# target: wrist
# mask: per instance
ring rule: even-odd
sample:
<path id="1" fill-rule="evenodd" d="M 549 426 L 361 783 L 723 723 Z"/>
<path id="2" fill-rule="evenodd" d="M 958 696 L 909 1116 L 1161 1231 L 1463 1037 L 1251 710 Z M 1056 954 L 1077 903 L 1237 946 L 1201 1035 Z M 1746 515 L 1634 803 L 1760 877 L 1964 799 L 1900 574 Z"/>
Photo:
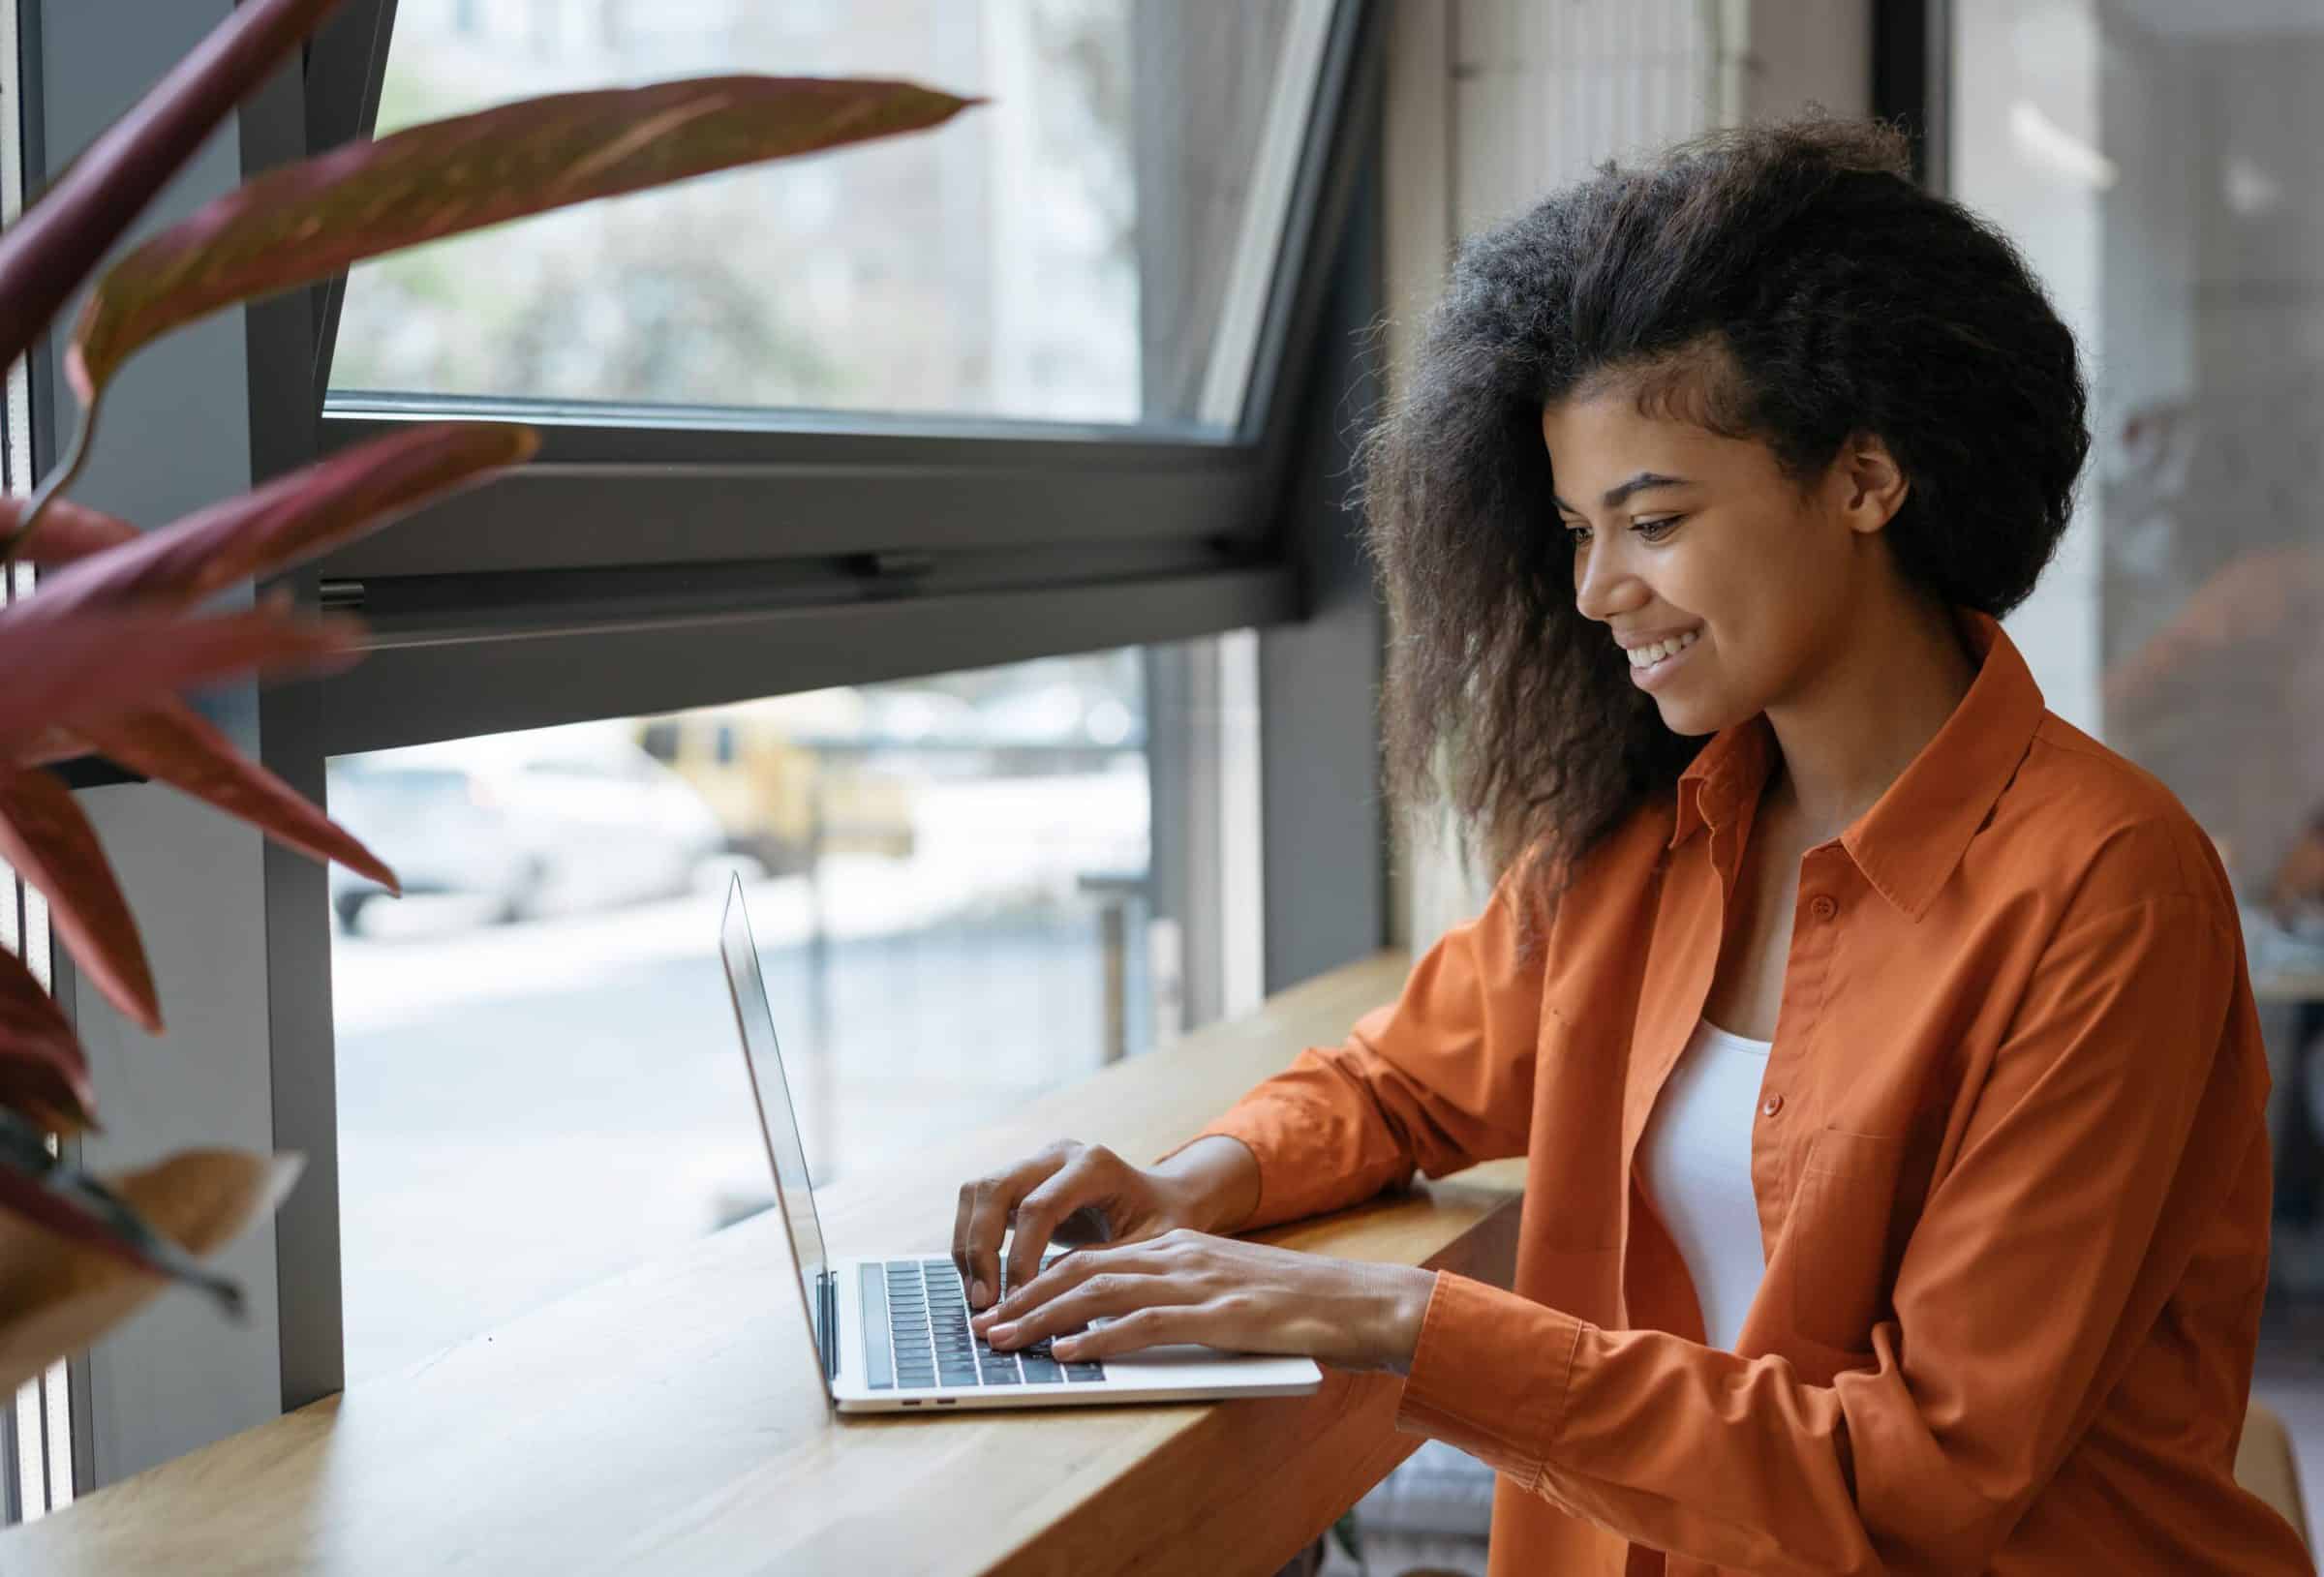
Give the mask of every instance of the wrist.
<path id="1" fill-rule="evenodd" d="M 1426 1313 L 1436 1288 L 1438 1273 L 1427 1268 L 1396 1265 L 1375 1267 L 1383 1273 L 1380 1350 L 1383 1369 L 1399 1376 L 1408 1375 L 1414 1362 Z"/>
<path id="2" fill-rule="evenodd" d="M 1227 1136 L 1213 1135 L 1199 1138 L 1149 1169 L 1174 1200 L 1176 1214 L 1191 1228 L 1210 1234 L 1231 1235 L 1255 1212 L 1259 1191 L 1259 1169 L 1256 1158 L 1243 1142 Z"/>

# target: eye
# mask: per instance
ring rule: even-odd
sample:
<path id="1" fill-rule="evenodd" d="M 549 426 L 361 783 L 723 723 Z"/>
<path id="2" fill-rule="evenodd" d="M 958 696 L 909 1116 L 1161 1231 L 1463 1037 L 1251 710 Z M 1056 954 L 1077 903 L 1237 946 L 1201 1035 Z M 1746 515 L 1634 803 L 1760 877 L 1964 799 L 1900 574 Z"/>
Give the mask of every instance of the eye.
<path id="1" fill-rule="evenodd" d="M 1565 523 L 1564 527 L 1576 547 L 1584 545 L 1590 540 L 1590 530 L 1589 526 L 1571 523 Z"/>
<path id="2" fill-rule="evenodd" d="M 1686 517 L 1681 515 L 1633 523 L 1631 530 L 1647 542 L 1657 542 L 1666 538 Z"/>

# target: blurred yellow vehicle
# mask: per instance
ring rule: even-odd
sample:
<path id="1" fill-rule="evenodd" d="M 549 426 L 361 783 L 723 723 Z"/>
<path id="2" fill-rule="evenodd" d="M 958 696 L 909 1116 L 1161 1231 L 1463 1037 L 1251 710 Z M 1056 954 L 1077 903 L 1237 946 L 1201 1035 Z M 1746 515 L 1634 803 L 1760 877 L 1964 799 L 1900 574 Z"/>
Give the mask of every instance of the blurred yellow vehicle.
<path id="1" fill-rule="evenodd" d="M 638 743 L 694 788 L 721 827 L 729 852 L 751 857 L 774 875 L 806 869 L 817 850 L 907 858 L 915 847 L 912 790 L 907 780 L 879 772 L 863 759 L 861 719 L 849 714 L 861 692 L 841 689 L 779 697 L 644 720 L 636 725 Z"/>

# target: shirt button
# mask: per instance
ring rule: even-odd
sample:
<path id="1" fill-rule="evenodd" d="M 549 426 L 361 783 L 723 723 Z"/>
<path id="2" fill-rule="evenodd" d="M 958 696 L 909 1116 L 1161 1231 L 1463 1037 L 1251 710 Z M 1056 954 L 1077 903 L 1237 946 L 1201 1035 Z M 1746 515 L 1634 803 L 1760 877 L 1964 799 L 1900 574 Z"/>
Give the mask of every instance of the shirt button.
<path id="1" fill-rule="evenodd" d="M 1784 1097 L 1778 1093 L 1767 1097 L 1762 1106 L 1762 1114 L 1772 1119 L 1780 1112 L 1784 1105 Z"/>
<path id="2" fill-rule="evenodd" d="M 1829 921 L 1836 915 L 1838 906 L 1835 899 L 1828 895 L 1818 895 L 1812 900 L 1810 906 L 1812 915 L 1819 921 Z"/>

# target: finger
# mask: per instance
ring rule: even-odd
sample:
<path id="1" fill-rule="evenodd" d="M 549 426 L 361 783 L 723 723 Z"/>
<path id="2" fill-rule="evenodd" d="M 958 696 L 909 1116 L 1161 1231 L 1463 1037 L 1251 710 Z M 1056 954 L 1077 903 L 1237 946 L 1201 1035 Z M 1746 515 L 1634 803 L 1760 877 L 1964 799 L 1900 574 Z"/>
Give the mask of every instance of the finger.
<path id="1" fill-rule="evenodd" d="M 1016 1206 L 1015 1237 L 1011 1247 L 1006 1283 L 1012 1289 L 1028 1287 L 1041 1273 L 1040 1260 L 1059 1222 L 1086 1204 L 1099 1183 L 1094 1168 L 1082 1159 L 1068 1164 L 1024 1196 Z"/>
<path id="2" fill-rule="evenodd" d="M 1151 1272 L 1155 1267 L 1126 1249 L 1082 1249 L 1063 1257 L 1026 1283 L 1012 1288 L 1007 1296 L 970 1319 L 972 1328 L 981 1333 L 994 1323 L 1022 1318 L 1027 1312 L 1102 1273 L 1134 1270 Z"/>
<path id="3" fill-rule="evenodd" d="M 1057 1170 L 1064 1163 L 1062 1148 L 1034 1156 L 1015 1168 L 981 1183 L 971 1209 L 967 1243 L 970 1308 L 975 1309 L 989 1305 L 998 1293 L 999 1284 L 998 1250 L 1012 1214 L 1024 1195 Z"/>
<path id="4" fill-rule="evenodd" d="M 1215 1304 L 1205 1302 L 1148 1306 L 1085 1332 L 1055 1339 L 1050 1350 L 1059 1361 L 1092 1362 L 1158 1346 L 1185 1343 L 1231 1346 L 1231 1337 L 1225 1326 L 1226 1317 Z"/>
<path id="5" fill-rule="evenodd" d="M 1108 1272 L 1089 1277 L 1077 1287 L 1044 1302 L 1016 1319 L 992 1325 L 985 1336 L 995 1348 L 1012 1348 L 1085 1328 L 1092 1319 L 1114 1319 L 1150 1307 L 1202 1302 L 1205 1290 L 1165 1275 Z"/>
<path id="6" fill-rule="evenodd" d="M 1007 1227 L 1006 1183 L 1001 1177 L 982 1180 L 971 1202 L 965 1248 L 969 1304 L 972 1310 L 989 1304 L 997 1286 L 997 1248 Z"/>
<path id="7" fill-rule="evenodd" d="M 959 1193 L 952 1242 L 952 1257 L 956 1271 L 962 1276 L 964 1286 L 970 1277 L 968 1243 L 969 1225 L 977 1191 L 983 1180 L 974 1180 L 963 1185 Z"/>

